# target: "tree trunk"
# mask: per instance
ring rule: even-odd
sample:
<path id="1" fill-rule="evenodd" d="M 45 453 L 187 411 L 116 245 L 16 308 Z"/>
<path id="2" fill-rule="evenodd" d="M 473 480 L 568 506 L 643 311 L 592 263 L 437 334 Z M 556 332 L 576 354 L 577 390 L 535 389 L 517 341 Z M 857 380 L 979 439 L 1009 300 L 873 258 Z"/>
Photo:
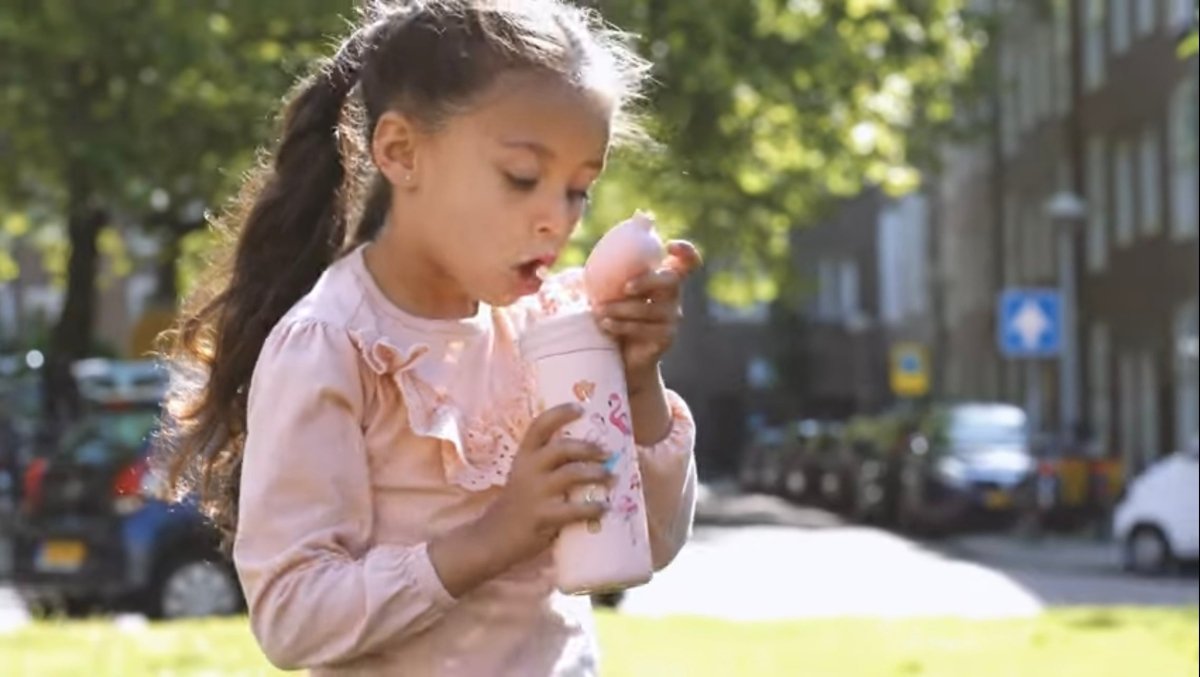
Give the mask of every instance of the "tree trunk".
<path id="1" fill-rule="evenodd" d="M 156 273 L 157 281 L 153 299 L 156 304 L 174 304 L 178 296 L 178 261 L 181 251 L 181 240 L 190 231 L 181 227 L 167 228 L 162 250 L 159 255 Z"/>
<path id="2" fill-rule="evenodd" d="M 52 333 L 44 377 L 43 401 L 47 424 L 55 427 L 77 415 L 80 410 L 79 396 L 71 372 L 72 363 L 88 354 L 92 344 L 98 253 L 98 235 L 107 218 L 105 213 L 92 202 L 87 190 L 77 185 L 72 187 L 69 200 L 68 229 L 70 248 L 65 301 L 58 321 Z"/>

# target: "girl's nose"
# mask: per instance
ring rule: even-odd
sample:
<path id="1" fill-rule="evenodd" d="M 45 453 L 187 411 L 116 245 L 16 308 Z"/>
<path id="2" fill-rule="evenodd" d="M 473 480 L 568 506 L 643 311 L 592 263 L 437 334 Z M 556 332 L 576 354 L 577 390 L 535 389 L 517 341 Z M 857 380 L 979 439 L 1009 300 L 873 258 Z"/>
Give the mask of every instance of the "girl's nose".
<path id="1" fill-rule="evenodd" d="M 535 222 L 535 229 L 538 236 L 560 239 L 568 237 L 578 217 L 577 211 L 569 199 L 555 200 L 552 204 L 547 204 L 539 213 Z"/>

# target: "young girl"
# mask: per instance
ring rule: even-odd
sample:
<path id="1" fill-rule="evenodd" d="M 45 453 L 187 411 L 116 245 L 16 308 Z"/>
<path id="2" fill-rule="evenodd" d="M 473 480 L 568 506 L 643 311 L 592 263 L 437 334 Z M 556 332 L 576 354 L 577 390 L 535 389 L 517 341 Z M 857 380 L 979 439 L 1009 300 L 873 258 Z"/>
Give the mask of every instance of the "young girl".
<path id="1" fill-rule="evenodd" d="M 168 448 L 177 492 L 195 492 L 229 537 L 256 638 L 273 664 L 325 674 L 513 676 L 592 675 L 597 669 L 588 598 L 557 594 L 549 546 L 563 525 L 599 517 L 607 506 L 569 503 L 563 496 L 576 485 L 606 480 L 603 449 L 555 435 L 580 412 L 565 405 L 535 417 L 529 370 L 515 347 L 521 332 L 556 295 L 572 293 L 577 271 L 541 283 L 540 269 L 552 264 L 571 236 L 614 139 L 627 130 L 626 107 L 647 69 L 592 13 L 555 0 L 376 3 L 333 58 L 297 88 L 272 163 L 247 189 L 228 277 L 181 325 L 171 354 L 178 377 L 168 404 L 173 431 Z M 693 421 L 683 401 L 663 387 L 658 364 L 678 324 L 680 282 L 699 261 L 694 247 L 674 241 L 665 268 L 633 281 L 624 300 L 596 310 L 597 321 L 619 340 L 626 369 L 655 566 L 667 566 L 689 535 L 694 505 Z M 364 144 L 344 131 L 356 116 Z M 357 214 L 357 229 L 347 245 L 349 215 Z M 362 178 L 369 187 L 361 208 L 356 203 Z"/>

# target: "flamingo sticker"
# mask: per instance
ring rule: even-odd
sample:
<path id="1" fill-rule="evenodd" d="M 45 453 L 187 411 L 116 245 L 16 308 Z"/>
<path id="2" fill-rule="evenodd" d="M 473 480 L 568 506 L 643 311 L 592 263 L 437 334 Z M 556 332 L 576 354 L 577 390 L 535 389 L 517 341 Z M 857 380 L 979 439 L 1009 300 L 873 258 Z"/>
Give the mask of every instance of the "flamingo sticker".
<path id="1" fill-rule="evenodd" d="M 632 436 L 632 429 L 628 413 L 623 410 L 621 397 L 615 393 L 609 396 L 608 403 L 610 408 L 609 417 L 609 422 L 626 436 Z"/>
<path id="2" fill-rule="evenodd" d="M 640 507 L 637 502 L 629 495 L 622 495 L 616 502 L 613 508 L 616 514 L 620 516 L 629 528 L 630 539 L 632 544 L 636 546 L 639 541 L 637 531 L 634 526 L 633 518 L 640 512 Z"/>

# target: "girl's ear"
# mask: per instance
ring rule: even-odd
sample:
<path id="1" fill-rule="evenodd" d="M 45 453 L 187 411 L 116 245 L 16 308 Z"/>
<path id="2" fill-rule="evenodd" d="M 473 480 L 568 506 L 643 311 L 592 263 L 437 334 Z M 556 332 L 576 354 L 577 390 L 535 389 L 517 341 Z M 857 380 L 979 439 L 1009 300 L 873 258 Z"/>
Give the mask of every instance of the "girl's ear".
<path id="1" fill-rule="evenodd" d="M 374 163 L 395 189 L 402 190 L 411 190 L 416 188 L 418 181 L 416 169 L 416 150 L 418 138 L 418 130 L 409 118 L 395 111 L 389 111 L 381 116 L 372 134 L 371 152 Z"/>

